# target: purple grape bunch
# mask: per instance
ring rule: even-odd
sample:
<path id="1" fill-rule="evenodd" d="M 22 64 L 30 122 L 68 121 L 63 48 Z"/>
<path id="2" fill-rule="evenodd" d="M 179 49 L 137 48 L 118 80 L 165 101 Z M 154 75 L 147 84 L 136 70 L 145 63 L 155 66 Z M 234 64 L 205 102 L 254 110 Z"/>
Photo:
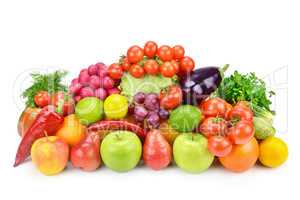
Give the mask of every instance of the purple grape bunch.
<path id="1" fill-rule="evenodd" d="M 166 119 L 169 117 L 169 113 L 166 109 L 160 108 L 159 102 L 159 98 L 158 94 L 154 93 L 152 93 L 146 94 L 142 92 L 138 92 L 133 98 L 133 102 L 130 106 L 130 110 L 132 110 L 134 117 L 137 122 L 145 125 L 149 128 L 158 128 L 160 123 L 160 119 Z"/>

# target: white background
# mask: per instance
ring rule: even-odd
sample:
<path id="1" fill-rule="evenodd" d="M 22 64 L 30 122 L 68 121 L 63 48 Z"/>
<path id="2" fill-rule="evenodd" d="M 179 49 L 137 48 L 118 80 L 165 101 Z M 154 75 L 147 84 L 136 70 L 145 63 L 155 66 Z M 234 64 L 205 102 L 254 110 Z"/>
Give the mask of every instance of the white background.
<path id="1" fill-rule="evenodd" d="M 299 69 L 299 7 L 295 1 L 213 1 L 176 1 L 136 1 L 129 0 L 117 1 L 112 0 L 102 1 L 54 1 L 31 0 L 21 1 L 8 0 L 0 2 L 0 48 L 1 90 L 0 187 L 0 199 L 137 199 L 274 199 L 299 198 L 299 162 L 299 129 L 295 129 L 299 119 L 299 101 L 297 97 L 299 92 L 299 80 L 297 80 Z M 280 94 L 275 107 L 278 112 L 275 125 L 281 129 L 278 136 L 283 138 L 289 145 L 290 154 L 288 162 L 278 169 L 267 169 L 259 166 L 244 173 L 237 174 L 226 171 L 220 167 L 213 167 L 204 173 L 197 175 L 191 175 L 181 171 L 174 166 L 162 171 L 156 172 L 141 166 L 128 173 L 115 173 L 103 167 L 95 172 L 87 173 L 69 168 L 59 175 L 51 177 L 42 176 L 29 161 L 15 169 L 12 166 L 19 139 L 16 128 L 17 120 L 23 106 L 18 97 L 21 87 L 18 82 L 27 72 L 23 72 L 34 68 L 45 70 L 60 67 L 73 72 L 69 79 L 82 68 L 99 61 L 109 64 L 116 60 L 130 45 L 137 44 L 141 45 L 149 39 L 154 40 L 161 44 L 182 44 L 186 48 L 186 52 L 195 59 L 197 66 L 232 64 L 230 72 L 236 69 L 243 72 L 254 71 L 261 77 L 267 76 L 271 81 L 271 86 Z M 276 82 L 273 72 L 284 66 L 289 66 L 288 84 L 284 72 L 278 73 L 283 82 Z M 285 93 L 289 85 L 289 96 Z"/>

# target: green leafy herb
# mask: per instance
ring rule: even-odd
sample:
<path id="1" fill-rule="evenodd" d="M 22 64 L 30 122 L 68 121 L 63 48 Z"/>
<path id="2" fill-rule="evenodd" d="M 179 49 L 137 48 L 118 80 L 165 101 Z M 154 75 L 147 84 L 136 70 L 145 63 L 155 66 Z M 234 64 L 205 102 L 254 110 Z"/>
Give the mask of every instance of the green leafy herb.
<path id="1" fill-rule="evenodd" d="M 67 72 L 65 71 L 57 71 L 48 74 L 32 73 L 31 76 L 33 80 L 33 84 L 22 93 L 22 97 L 26 99 L 26 106 L 34 108 L 35 107 L 36 107 L 34 100 L 34 96 L 40 91 L 46 91 L 50 93 L 48 94 L 52 94 L 58 91 L 61 91 L 66 92 L 67 90 L 67 86 L 66 86 L 61 83 L 63 78 L 66 76 Z"/>
<path id="2" fill-rule="evenodd" d="M 262 113 L 264 112 L 268 114 L 273 114 L 273 111 L 271 111 L 270 106 L 272 103 L 270 97 L 275 94 L 273 91 L 267 91 L 265 82 L 257 77 L 255 73 L 241 74 L 239 72 L 235 71 L 231 76 L 224 78 L 220 86 L 217 91 L 217 95 L 224 99 L 229 103 L 234 104 L 240 101 L 246 101 L 250 102 L 250 106 L 253 108 L 255 113 Z"/>

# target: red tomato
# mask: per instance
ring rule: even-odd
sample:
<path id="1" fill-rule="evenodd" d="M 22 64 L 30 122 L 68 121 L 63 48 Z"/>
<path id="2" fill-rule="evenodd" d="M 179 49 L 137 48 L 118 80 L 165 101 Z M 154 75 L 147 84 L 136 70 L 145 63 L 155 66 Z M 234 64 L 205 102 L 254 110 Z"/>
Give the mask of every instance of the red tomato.
<path id="1" fill-rule="evenodd" d="M 217 136 L 212 136 L 208 138 L 208 150 L 213 154 L 216 156 L 221 157 L 227 156 L 231 151 L 233 146 L 231 142 L 228 138 L 222 136 L 216 135 Z"/>
<path id="2" fill-rule="evenodd" d="M 219 135 L 223 136 L 226 134 L 227 130 L 227 126 L 226 122 L 223 118 L 209 117 L 210 118 L 206 118 L 199 126 L 199 131 L 208 138 L 212 136 Z"/>
<path id="3" fill-rule="evenodd" d="M 171 61 L 173 58 L 173 52 L 171 47 L 166 45 L 162 45 L 164 46 L 161 46 L 158 50 L 157 54 L 159 58 L 163 61 Z"/>
<path id="4" fill-rule="evenodd" d="M 177 45 L 172 48 L 173 52 L 173 58 L 176 59 L 180 59 L 184 57 L 185 52 L 184 48 L 180 45 Z"/>
<path id="5" fill-rule="evenodd" d="M 229 129 L 227 135 L 228 133 L 229 138 L 233 141 L 234 144 L 245 144 L 251 140 L 253 138 L 254 134 L 254 130 L 253 123 L 250 122 L 245 120 L 240 120 L 242 121 L 237 122 L 237 124 Z"/>
<path id="6" fill-rule="evenodd" d="M 129 72 L 132 76 L 136 78 L 140 78 L 144 76 L 144 72 L 145 73 L 143 68 L 139 65 L 138 64 L 134 64 L 130 67 Z"/>
<path id="7" fill-rule="evenodd" d="M 171 62 L 167 61 L 168 62 L 164 62 L 160 67 L 160 73 L 165 77 L 173 77 L 176 73 L 176 69 Z"/>
<path id="8" fill-rule="evenodd" d="M 186 74 L 187 73 L 188 73 L 192 72 L 195 66 L 194 60 L 191 58 L 187 56 L 186 56 L 182 58 L 181 57 L 180 64 L 180 71 Z"/>
<path id="9" fill-rule="evenodd" d="M 148 41 L 144 46 L 144 53 L 148 58 L 152 58 L 156 55 L 157 49 L 158 47 L 156 43 L 152 41 Z"/>
<path id="10" fill-rule="evenodd" d="M 144 54 L 143 49 L 136 45 L 135 45 L 131 47 L 130 47 L 127 52 L 127 57 L 129 62 L 134 64 L 140 62 L 143 58 Z"/>
<path id="11" fill-rule="evenodd" d="M 246 107 L 243 105 L 237 105 L 235 106 L 234 106 L 228 114 L 228 119 L 231 120 L 237 119 L 240 120 L 244 120 L 251 121 L 252 123 L 253 119 L 253 113 L 250 108 Z"/>
<path id="12" fill-rule="evenodd" d="M 130 67 L 130 61 L 129 63 L 128 58 L 125 57 L 122 62 L 122 65 L 121 66 L 124 71 L 128 71 Z"/>
<path id="13" fill-rule="evenodd" d="M 147 60 L 144 64 L 144 70 L 145 70 L 147 74 L 154 75 L 158 74 L 159 72 L 159 66 L 157 62 L 155 60 L 151 59 L 149 60 Z"/>
<path id="14" fill-rule="evenodd" d="M 68 95 L 64 92 L 60 91 L 61 92 L 56 92 L 52 97 L 51 101 L 52 105 L 53 105 L 58 109 L 56 109 L 58 113 L 60 113 L 64 116 L 66 116 L 70 114 L 74 113 L 75 109 L 75 103 L 73 99 Z"/>
<path id="15" fill-rule="evenodd" d="M 56 108 L 60 102 L 60 101 L 64 101 L 65 99 L 65 92 L 61 91 L 60 91 L 56 92 L 56 93 L 52 95 L 51 100 L 51 104 L 55 106 Z"/>
<path id="16" fill-rule="evenodd" d="M 46 91 L 39 91 L 34 97 L 34 101 L 37 106 L 40 107 L 44 107 L 48 105 L 49 105 L 50 101 L 50 96 L 48 92 Z"/>
<path id="17" fill-rule="evenodd" d="M 175 85 L 171 86 L 170 86 L 166 92 L 162 91 L 160 95 L 160 106 L 168 110 L 171 109 L 173 109 L 180 105 L 182 102 L 182 91 L 180 87 Z"/>
<path id="18" fill-rule="evenodd" d="M 247 143 L 242 145 L 234 145 L 231 152 L 226 156 L 222 157 L 219 158 L 219 159 L 221 163 L 225 168 L 235 172 L 242 172 L 247 170 L 254 166 L 258 158 L 259 154 L 259 147 L 258 143 L 254 137 Z"/>
<path id="19" fill-rule="evenodd" d="M 227 109 L 227 103 L 223 99 L 217 98 L 210 98 L 204 101 L 200 104 L 200 108 L 203 114 L 207 117 L 225 117 Z"/>
<path id="20" fill-rule="evenodd" d="M 180 69 L 179 63 L 177 61 L 173 60 L 171 60 L 171 62 L 172 64 L 175 69 L 176 73 L 178 73 Z"/>
<path id="21" fill-rule="evenodd" d="M 115 63 L 113 64 L 111 64 L 108 69 L 108 73 L 111 78 L 117 80 L 121 79 L 121 78 L 123 74 L 123 70 L 121 66 L 119 64 Z"/>

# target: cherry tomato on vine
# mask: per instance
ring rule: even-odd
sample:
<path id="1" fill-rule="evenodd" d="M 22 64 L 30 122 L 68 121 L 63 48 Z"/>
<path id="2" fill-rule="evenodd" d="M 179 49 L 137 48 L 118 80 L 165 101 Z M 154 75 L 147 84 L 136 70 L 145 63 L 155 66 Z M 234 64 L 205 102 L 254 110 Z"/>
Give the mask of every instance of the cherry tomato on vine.
<path id="1" fill-rule="evenodd" d="M 202 134 L 208 138 L 212 136 L 219 135 L 223 136 L 226 134 L 227 130 L 227 126 L 226 122 L 223 118 L 215 117 L 209 117 L 205 119 L 204 120 L 199 126 L 199 130 Z"/>
<path id="2" fill-rule="evenodd" d="M 176 71 L 176 74 L 179 72 L 180 68 L 179 64 L 176 60 L 172 60 L 169 62 L 171 62 Z"/>
<path id="3" fill-rule="evenodd" d="M 40 107 L 44 107 L 48 105 L 49 105 L 50 101 L 50 96 L 48 92 L 46 91 L 39 91 L 34 97 L 34 101 L 37 106 Z"/>
<path id="4" fill-rule="evenodd" d="M 149 60 L 147 60 L 144 64 L 144 70 L 145 70 L 147 74 L 154 75 L 158 74 L 159 72 L 159 66 L 157 62 L 155 60 L 151 59 Z"/>
<path id="5" fill-rule="evenodd" d="M 231 120 L 237 119 L 238 120 L 244 120 L 251 121 L 252 123 L 253 119 L 253 113 L 251 109 L 243 105 L 238 105 L 234 106 L 228 114 L 228 119 Z"/>
<path id="6" fill-rule="evenodd" d="M 188 73 L 192 72 L 195 66 L 194 60 L 190 57 L 186 56 L 180 59 L 180 71 L 184 73 Z"/>
<path id="7" fill-rule="evenodd" d="M 180 45 L 176 45 L 172 48 L 173 52 L 173 58 L 176 59 L 180 59 L 184 57 L 185 52 L 184 48 Z"/>
<path id="8" fill-rule="evenodd" d="M 121 78 L 123 74 L 123 70 L 121 66 L 119 64 L 115 63 L 113 64 L 111 64 L 108 69 L 108 73 L 111 78 L 117 80 L 121 79 Z"/>
<path id="9" fill-rule="evenodd" d="M 225 117 L 228 106 L 226 101 L 222 99 L 218 98 L 210 98 L 204 101 L 200 104 L 200 108 L 203 114 L 207 117 Z"/>
<path id="10" fill-rule="evenodd" d="M 160 67 L 160 73 L 165 77 L 173 77 L 176 73 L 176 69 L 171 62 L 167 61 L 163 63 Z"/>
<path id="11" fill-rule="evenodd" d="M 128 49 L 127 53 L 127 57 L 129 62 L 134 64 L 139 62 L 143 59 L 144 53 L 142 48 L 136 45 L 133 46 L 132 46 Z"/>
<path id="12" fill-rule="evenodd" d="M 254 134 L 254 130 L 253 123 L 250 122 L 245 120 L 242 120 L 238 122 L 232 127 L 230 128 L 229 129 L 227 133 L 228 136 L 234 144 L 245 144 L 247 143 L 253 138 Z"/>
<path id="13" fill-rule="evenodd" d="M 212 136 L 208 138 L 208 150 L 213 154 L 216 156 L 221 157 L 227 156 L 231 151 L 233 146 L 231 141 L 227 138 L 223 136 L 215 135 L 217 136 Z"/>
<path id="14" fill-rule="evenodd" d="M 121 66 L 124 71 L 128 71 L 130 67 L 131 66 L 129 61 L 128 58 L 125 57 L 122 61 L 122 62 Z"/>
<path id="15" fill-rule="evenodd" d="M 156 55 L 158 46 L 157 45 L 156 43 L 152 41 L 148 41 L 144 46 L 144 53 L 148 58 L 152 58 Z"/>
<path id="16" fill-rule="evenodd" d="M 173 109 L 180 105 L 182 102 L 182 91 L 180 87 L 175 85 L 173 85 L 169 87 L 167 91 L 162 91 L 160 94 L 160 106 L 168 110 L 171 109 Z"/>
<path id="17" fill-rule="evenodd" d="M 163 61 L 171 61 L 173 58 L 173 51 L 171 47 L 166 45 L 162 45 L 164 46 L 159 47 L 157 54 L 159 58 Z"/>
<path id="18" fill-rule="evenodd" d="M 132 76 L 136 78 L 140 78 L 144 76 L 144 72 L 145 73 L 143 68 L 139 65 L 138 64 L 134 64 L 130 67 L 129 72 Z"/>

